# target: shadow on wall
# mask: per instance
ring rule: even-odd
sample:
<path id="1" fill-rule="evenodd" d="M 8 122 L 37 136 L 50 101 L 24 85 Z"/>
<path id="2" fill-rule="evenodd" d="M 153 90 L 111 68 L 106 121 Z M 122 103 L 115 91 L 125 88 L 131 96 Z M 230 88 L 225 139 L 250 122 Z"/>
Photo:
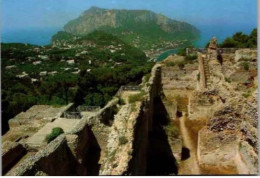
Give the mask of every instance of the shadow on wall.
<path id="1" fill-rule="evenodd" d="M 167 125 L 169 121 L 169 117 L 165 107 L 160 97 L 156 97 L 154 101 L 154 110 L 153 121 L 152 130 L 149 134 L 149 142 L 147 150 L 147 166 L 146 175 L 177 175 L 178 171 L 176 160 L 173 155 L 171 148 L 168 142 L 167 135 L 163 127 Z"/>
<path id="2" fill-rule="evenodd" d="M 101 149 L 91 129 L 89 129 L 89 137 L 91 144 L 90 142 L 90 147 L 88 148 L 88 152 L 87 152 L 85 165 L 87 169 L 87 175 L 90 176 L 95 176 L 99 175 L 100 166 L 99 161 L 100 157 Z"/>

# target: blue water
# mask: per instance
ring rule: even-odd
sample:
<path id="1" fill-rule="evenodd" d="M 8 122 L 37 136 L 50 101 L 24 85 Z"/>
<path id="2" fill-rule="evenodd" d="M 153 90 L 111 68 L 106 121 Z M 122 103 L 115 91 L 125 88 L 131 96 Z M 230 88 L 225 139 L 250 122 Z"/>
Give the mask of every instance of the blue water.
<path id="1" fill-rule="evenodd" d="M 173 50 L 168 50 L 162 53 L 162 54 L 157 57 L 157 61 L 161 61 L 165 59 L 170 55 L 172 54 L 176 54 L 177 53 L 179 49 L 171 49 Z"/>
<path id="2" fill-rule="evenodd" d="M 197 28 L 200 30 L 201 34 L 199 40 L 198 40 L 193 43 L 194 46 L 200 48 L 204 48 L 206 45 L 214 36 L 217 37 L 219 43 L 223 42 L 227 37 L 232 37 L 235 33 L 240 31 L 246 34 L 250 34 L 251 32 L 255 27 L 243 26 L 235 26 L 229 25 L 231 26 L 209 25 L 205 25 L 203 26 L 198 26 Z M 171 49 L 173 50 L 168 50 L 162 53 L 157 59 L 157 61 L 161 61 L 168 57 L 168 56 L 172 54 L 176 54 L 178 51 L 178 49 Z"/>
<path id="3" fill-rule="evenodd" d="M 255 28 L 257 28 L 252 26 L 232 25 L 226 26 L 228 25 L 202 25 L 197 27 L 200 31 L 201 32 L 200 39 L 194 43 L 194 46 L 197 47 L 204 48 L 206 45 L 214 36 L 217 37 L 219 43 L 223 42 L 227 37 L 230 37 L 237 32 L 241 32 L 240 31 L 246 34 L 250 34 L 253 29 Z"/>
<path id="4" fill-rule="evenodd" d="M 10 43 L 28 43 L 38 45 L 47 45 L 51 43 L 51 39 L 54 34 L 61 30 L 61 28 L 30 28 L 26 29 L 15 29 L 5 30 L 1 31 L 1 42 Z"/>
<path id="5" fill-rule="evenodd" d="M 1 42 L 11 43 L 12 42 L 27 43 L 39 45 L 47 45 L 51 43 L 51 37 L 59 31 L 63 29 L 62 28 L 55 27 L 53 28 L 34 28 L 16 29 L 2 30 L 1 33 Z M 220 25 L 202 25 L 196 27 L 201 31 L 201 35 L 199 40 L 198 40 L 193 44 L 197 47 L 205 47 L 205 46 L 210 39 L 214 36 L 216 36 L 219 42 L 221 42 L 226 38 L 233 35 L 235 33 L 239 31 L 241 31 L 247 34 L 251 32 L 254 27 L 246 26 L 236 26 L 228 25 L 230 26 Z M 168 51 L 167 54 L 173 54 Z M 176 50 L 171 52 L 176 53 Z"/>

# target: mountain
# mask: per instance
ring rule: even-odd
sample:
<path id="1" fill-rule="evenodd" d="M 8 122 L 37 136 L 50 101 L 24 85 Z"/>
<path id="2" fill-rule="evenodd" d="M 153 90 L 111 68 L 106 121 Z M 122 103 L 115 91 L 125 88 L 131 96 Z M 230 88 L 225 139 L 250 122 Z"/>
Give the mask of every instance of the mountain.
<path id="1" fill-rule="evenodd" d="M 136 46 L 144 49 L 148 49 L 157 45 L 161 45 L 167 42 L 175 42 L 177 43 L 181 41 L 192 40 L 197 39 L 199 35 L 199 31 L 193 26 L 185 22 L 176 21 L 169 18 L 163 15 L 154 13 L 154 12 L 146 10 L 130 10 L 104 9 L 96 7 L 92 7 L 84 12 L 77 18 L 67 23 L 64 27 L 64 31 L 71 34 L 78 36 L 85 35 L 90 33 L 96 30 L 103 31 L 114 35 L 118 37 L 126 42 Z"/>

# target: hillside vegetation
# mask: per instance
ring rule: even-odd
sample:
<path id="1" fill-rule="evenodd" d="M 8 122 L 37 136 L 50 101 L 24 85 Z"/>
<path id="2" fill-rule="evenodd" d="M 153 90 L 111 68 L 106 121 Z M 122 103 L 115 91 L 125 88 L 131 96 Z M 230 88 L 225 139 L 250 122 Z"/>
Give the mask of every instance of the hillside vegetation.
<path id="1" fill-rule="evenodd" d="M 104 106 L 113 96 L 117 91 L 121 85 L 125 85 L 131 83 L 135 84 L 141 81 L 142 76 L 149 72 L 153 64 L 147 61 L 145 54 L 140 50 L 125 43 L 116 37 L 105 33 L 96 31 L 82 38 L 78 38 L 62 47 L 45 46 L 43 47 L 25 44 L 1 44 L 2 48 L 2 103 L 3 109 L 2 116 L 4 124 L 4 131 L 7 131 L 7 122 L 10 118 L 36 104 L 45 104 L 57 106 L 67 104 L 74 101 L 78 104 Z"/>
<path id="2" fill-rule="evenodd" d="M 88 34 L 96 30 L 103 31 L 114 35 L 118 37 L 124 41 L 132 45 L 139 47 L 143 49 L 147 49 L 173 41 L 177 42 L 189 40 L 194 40 L 198 38 L 199 32 L 195 27 L 187 23 L 173 20 L 162 15 L 146 10 L 118 10 L 114 9 L 110 10 L 96 7 L 92 7 L 77 18 L 67 23 L 64 27 L 65 33 L 59 36 L 59 40 L 63 40 L 64 38 L 71 37 L 70 34 L 72 34 L 76 36 L 80 36 Z M 53 40 L 53 41 L 57 40 L 57 36 Z"/>

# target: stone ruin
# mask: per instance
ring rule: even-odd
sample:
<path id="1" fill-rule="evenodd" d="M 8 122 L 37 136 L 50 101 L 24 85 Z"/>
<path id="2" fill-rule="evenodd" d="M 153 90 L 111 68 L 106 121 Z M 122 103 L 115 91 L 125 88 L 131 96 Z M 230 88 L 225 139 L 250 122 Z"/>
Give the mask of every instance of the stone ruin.
<path id="1" fill-rule="evenodd" d="M 257 76 L 253 74 L 256 69 L 256 49 L 235 49 L 229 50 L 216 48 L 217 40 L 213 39 L 208 50 L 202 50 L 198 52 L 198 61 L 181 67 L 166 65 L 176 59 L 183 60 L 177 56 L 155 65 L 152 70 L 150 79 L 139 86 L 123 86 L 114 98 L 104 108 L 96 108 L 78 107 L 77 109 L 82 115 L 81 119 L 70 119 L 62 118 L 62 114 L 74 111 L 75 107 L 71 105 L 54 109 L 45 107 L 36 115 L 34 111 L 36 106 L 10 121 L 11 130 L 3 138 L 3 175 L 10 175 L 155 175 L 166 175 L 251 174 L 258 174 L 257 123 L 258 114 L 257 109 Z M 138 93 L 141 89 L 144 93 L 142 100 L 134 103 L 120 104 L 119 99 L 125 91 Z M 55 126 L 63 127 L 65 132 L 48 144 L 44 141 L 45 133 Z M 253 77 L 251 86 L 239 87 L 249 79 Z M 249 63 L 249 71 L 244 70 L 242 65 L 245 60 Z M 223 60 L 221 65 L 217 58 L 219 52 L 222 56 Z M 198 73 L 205 76 L 198 77 Z M 245 95 L 250 90 L 249 96 Z M 16 133 L 12 129 L 17 129 Z"/>
<path id="2" fill-rule="evenodd" d="M 214 50 L 216 50 L 218 47 L 218 42 L 216 37 L 213 37 L 209 43 L 209 44 L 208 48 Z"/>

